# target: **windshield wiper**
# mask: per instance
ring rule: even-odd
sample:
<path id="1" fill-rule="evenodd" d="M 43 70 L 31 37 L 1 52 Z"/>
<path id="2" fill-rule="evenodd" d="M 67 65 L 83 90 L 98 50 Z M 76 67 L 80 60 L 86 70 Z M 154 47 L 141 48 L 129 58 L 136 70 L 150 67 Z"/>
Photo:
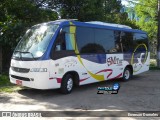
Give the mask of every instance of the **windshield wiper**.
<path id="1" fill-rule="evenodd" d="M 25 54 L 29 54 L 27 53 L 31 54 L 32 58 L 35 60 L 36 60 L 31 52 L 24 52 L 20 51 L 16 51 L 14 52 L 19 52 L 20 54 L 20 59 L 23 60 L 22 57 L 21 53 Z"/>

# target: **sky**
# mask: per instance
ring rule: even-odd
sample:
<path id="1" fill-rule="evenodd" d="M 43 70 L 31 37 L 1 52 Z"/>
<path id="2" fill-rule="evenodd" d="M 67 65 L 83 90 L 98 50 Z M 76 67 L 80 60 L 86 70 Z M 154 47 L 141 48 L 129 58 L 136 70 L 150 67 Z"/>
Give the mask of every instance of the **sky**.
<path id="1" fill-rule="evenodd" d="M 137 4 L 140 3 L 136 0 L 129 0 L 135 3 L 133 4 L 126 1 L 130 1 L 128 0 L 121 0 L 122 5 L 129 7 L 134 7 L 136 3 Z"/>
<path id="2" fill-rule="evenodd" d="M 122 5 L 128 6 L 130 4 L 126 1 L 128 0 L 122 0 Z"/>

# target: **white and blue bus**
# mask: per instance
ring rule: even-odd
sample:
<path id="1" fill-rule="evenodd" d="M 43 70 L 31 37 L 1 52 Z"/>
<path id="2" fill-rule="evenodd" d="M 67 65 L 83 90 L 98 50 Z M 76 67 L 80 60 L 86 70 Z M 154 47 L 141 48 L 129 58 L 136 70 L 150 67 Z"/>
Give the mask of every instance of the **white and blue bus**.
<path id="1" fill-rule="evenodd" d="M 114 79 L 119 78 L 123 78 L 124 81 L 128 81 L 132 75 L 135 75 L 149 70 L 149 65 L 150 53 L 148 47 L 148 40 L 146 32 L 145 32 L 121 25 L 114 24 L 110 24 L 99 22 L 80 22 L 72 20 L 59 20 L 40 24 L 34 26 L 30 28 L 22 38 L 15 50 L 11 59 L 10 74 L 9 72 L 11 84 L 12 83 L 37 89 L 53 89 L 60 88 L 61 92 L 66 94 L 71 92 L 74 86 L 87 84 L 102 81 Z"/>

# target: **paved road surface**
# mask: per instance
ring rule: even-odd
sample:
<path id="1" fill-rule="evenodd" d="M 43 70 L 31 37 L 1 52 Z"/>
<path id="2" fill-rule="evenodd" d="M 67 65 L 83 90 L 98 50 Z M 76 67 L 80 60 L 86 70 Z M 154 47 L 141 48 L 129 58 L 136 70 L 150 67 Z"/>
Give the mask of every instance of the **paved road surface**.
<path id="1" fill-rule="evenodd" d="M 160 111 L 160 71 L 150 71 L 133 77 L 131 80 L 127 82 L 123 82 L 119 80 L 111 80 L 106 82 L 96 83 L 88 85 L 80 86 L 79 88 L 75 88 L 71 94 L 67 95 L 63 95 L 58 92 L 58 90 L 45 90 L 25 89 L 21 90 L 15 93 L 0 93 L 0 110 L 6 111 L 12 110 L 21 111 L 19 110 L 25 111 L 30 111 L 28 110 L 37 111 L 64 110 L 96 110 L 117 111 L 121 110 L 126 111 Z M 111 94 L 102 94 L 104 95 L 97 94 L 97 87 L 100 86 L 110 86 L 114 84 L 114 83 L 118 82 L 121 86 L 118 94 L 115 95 Z"/>

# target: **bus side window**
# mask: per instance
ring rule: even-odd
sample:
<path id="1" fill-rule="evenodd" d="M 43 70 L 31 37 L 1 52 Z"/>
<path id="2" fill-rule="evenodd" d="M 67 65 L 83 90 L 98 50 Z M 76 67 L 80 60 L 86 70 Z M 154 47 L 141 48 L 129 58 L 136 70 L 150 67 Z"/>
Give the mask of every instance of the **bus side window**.
<path id="1" fill-rule="evenodd" d="M 146 45 L 147 47 L 148 45 L 148 39 L 146 34 L 134 33 L 133 44 L 134 42 L 134 46 L 135 48 L 138 44 L 142 44 L 142 43 Z"/>
<path id="2" fill-rule="evenodd" d="M 133 48 L 133 33 L 127 32 L 123 32 L 122 30 L 121 35 L 121 40 L 123 48 L 123 52 L 132 52 Z"/>
<path id="3" fill-rule="evenodd" d="M 97 53 L 110 53 L 115 52 L 115 48 L 114 50 L 115 45 L 114 40 L 115 42 L 114 37 L 114 31 L 112 30 L 99 29 L 95 29 L 95 36 L 96 50 Z"/>
<path id="4" fill-rule="evenodd" d="M 114 31 L 115 43 L 115 51 L 118 52 L 122 52 L 122 46 L 120 37 L 120 33 L 122 32 L 118 31 Z"/>
<path id="5" fill-rule="evenodd" d="M 74 46 L 72 44 L 72 40 L 71 40 L 74 36 L 74 34 L 73 33 L 69 33 L 69 27 L 64 27 L 66 28 L 61 29 L 57 37 L 56 42 L 55 51 L 71 50 L 74 50 Z"/>
<path id="6" fill-rule="evenodd" d="M 67 50 L 66 49 L 65 36 L 65 34 L 62 30 L 58 35 L 56 40 L 56 44 L 55 51 Z"/>

